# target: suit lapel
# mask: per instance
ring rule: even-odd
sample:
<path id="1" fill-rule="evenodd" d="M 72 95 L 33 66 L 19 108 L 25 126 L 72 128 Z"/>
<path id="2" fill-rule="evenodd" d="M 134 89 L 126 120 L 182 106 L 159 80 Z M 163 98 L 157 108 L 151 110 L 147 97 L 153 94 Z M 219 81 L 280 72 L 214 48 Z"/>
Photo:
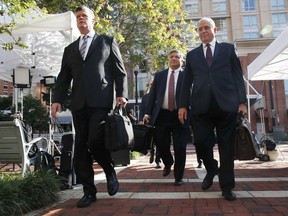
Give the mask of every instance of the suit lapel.
<path id="1" fill-rule="evenodd" d="M 167 70 L 166 68 L 165 73 L 163 73 L 163 78 L 160 80 L 165 80 L 165 82 L 161 81 L 161 83 L 164 85 L 161 85 L 161 95 L 165 95 L 166 86 L 167 82 L 168 72 L 168 68 Z"/>
<path id="2" fill-rule="evenodd" d="M 103 39 L 102 36 L 97 33 L 96 32 L 92 40 L 91 44 L 87 53 L 86 58 L 95 50 L 95 48 L 99 42 Z M 80 51 L 79 52 L 80 54 Z"/>
<path id="3" fill-rule="evenodd" d="M 203 63 L 204 65 L 205 63 L 208 67 L 208 64 L 205 57 L 204 53 L 203 49 L 204 51 L 203 44 L 202 44 L 197 48 L 195 48 L 199 50 L 197 51 L 201 53 L 199 54 L 200 58 Z"/>
<path id="4" fill-rule="evenodd" d="M 216 41 L 215 46 L 214 53 L 212 61 L 212 65 L 214 61 L 217 57 L 221 49 L 221 44 Z"/>

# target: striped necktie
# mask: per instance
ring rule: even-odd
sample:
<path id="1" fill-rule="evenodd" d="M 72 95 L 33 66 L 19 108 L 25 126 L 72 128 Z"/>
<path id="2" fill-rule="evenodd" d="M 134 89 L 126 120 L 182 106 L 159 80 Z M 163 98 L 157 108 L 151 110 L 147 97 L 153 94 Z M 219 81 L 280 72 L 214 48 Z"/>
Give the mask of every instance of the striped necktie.
<path id="1" fill-rule="evenodd" d="M 82 40 L 83 40 L 82 44 L 80 48 L 80 52 L 83 59 L 84 59 L 87 46 L 88 37 L 90 36 L 86 35 L 84 36 L 83 36 Z"/>
<path id="2" fill-rule="evenodd" d="M 175 109 L 175 103 L 174 88 L 174 75 L 175 71 L 172 71 L 170 75 L 169 83 L 168 88 L 168 108 L 171 112 L 172 111 Z"/>

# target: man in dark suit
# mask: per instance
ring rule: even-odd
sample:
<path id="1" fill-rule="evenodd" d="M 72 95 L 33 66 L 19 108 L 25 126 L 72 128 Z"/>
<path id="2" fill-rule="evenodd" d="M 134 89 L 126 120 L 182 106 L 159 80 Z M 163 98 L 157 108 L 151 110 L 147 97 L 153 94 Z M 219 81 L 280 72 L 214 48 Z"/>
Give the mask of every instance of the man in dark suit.
<path id="1" fill-rule="evenodd" d="M 114 38 L 98 34 L 93 30 L 94 22 L 94 12 L 85 6 L 81 6 L 76 9 L 75 13 L 77 21 L 77 26 L 81 34 L 80 38 L 65 48 L 62 61 L 61 70 L 58 76 L 54 92 L 52 108 L 52 117 L 56 119 L 56 112 L 61 112 L 61 106 L 67 96 L 67 92 L 72 80 L 73 80 L 71 99 L 71 108 L 75 130 L 75 144 L 74 165 L 77 177 L 80 182 L 83 186 L 84 195 L 77 203 L 77 207 L 86 207 L 96 200 L 96 196 L 97 190 L 94 184 L 94 180 L 93 159 L 103 168 L 106 175 L 108 192 L 111 196 L 115 195 L 118 191 L 119 186 L 110 152 L 105 148 L 104 133 L 104 124 L 105 120 L 113 106 L 115 92 L 116 96 L 116 103 L 125 107 L 127 95 L 127 76 L 118 46 Z"/>
<path id="2" fill-rule="evenodd" d="M 194 138 L 194 142 L 197 151 L 205 166 L 207 173 L 202 184 L 202 189 L 205 190 L 212 186 L 214 176 L 219 173 L 219 182 L 222 193 L 225 199 L 231 201 L 236 199 L 236 195 L 231 191 L 235 187 L 234 166 L 234 153 L 235 131 L 237 119 L 237 113 L 241 112 L 246 113 L 246 95 L 244 82 L 240 62 L 236 54 L 234 45 L 226 43 L 220 43 L 215 40 L 216 27 L 214 21 L 209 18 L 202 18 L 198 23 L 198 31 L 202 44 L 187 54 L 186 63 L 180 99 L 179 120 L 183 123 L 187 116 L 187 109 L 189 106 L 190 89 L 193 83 L 191 103 L 192 123 Z M 213 152 L 213 148 L 215 144 L 215 138 L 214 129 L 216 129 L 217 140 L 220 158 L 220 166 L 218 170 L 218 161 L 214 159 Z"/>
<path id="3" fill-rule="evenodd" d="M 177 50 L 173 50 L 169 53 L 168 58 L 169 68 L 155 74 L 152 86 L 149 93 L 148 102 L 145 117 L 144 115 L 143 121 L 151 124 L 155 126 L 155 135 L 154 137 L 155 143 L 158 148 L 162 161 L 165 166 L 163 172 L 163 176 L 168 176 L 171 171 L 171 167 L 174 163 L 174 171 L 175 185 L 179 186 L 183 184 L 183 178 L 186 160 L 186 148 L 188 141 L 189 128 L 188 122 L 184 125 L 181 124 L 178 118 L 178 107 L 181 87 L 183 79 L 183 71 L 181 68 L 183 60 L 183 57 L 181 52 Z M 175 164 L 170 149 L 171 141 L 173 144 Z"/>
<path id="4" fill-rule="evenodd" d="M 140 120 L 139 124 L 144 124 L 144 122 L 142 120 L 144 116 L 146 112 L 145 111 L 147 108 L 148 101 L 150 89 L 152 85 L 153 81 L 154 80 L 149 80 L 147 86 L 147 91 L 145 95 L 142 98 L 139 110 L 139 119 L 141 119 L 141 122 Z M 153 163 L 154 159 L 154 155 L 156 155 L 155 159 L 156 167 L 157 169 L 162 167 L 161 166 L 160 164 L 161 162 L 159 151 L 158 148 L 155 144 L 155 142 L 153 142 L 153 145 L 151 150 L 150 151 L 150 157 L 149 162 L 150 164 Z"/>

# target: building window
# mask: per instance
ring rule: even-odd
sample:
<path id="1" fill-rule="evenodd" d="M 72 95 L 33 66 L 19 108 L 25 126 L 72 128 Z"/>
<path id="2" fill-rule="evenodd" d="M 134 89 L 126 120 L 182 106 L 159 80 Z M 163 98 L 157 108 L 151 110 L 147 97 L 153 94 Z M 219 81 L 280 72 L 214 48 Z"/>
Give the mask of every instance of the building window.
<path id="1" fill-rule="evenodd" d="M 222 42 L 226 42 L 228 41 L 227 32 L 227 23 L 226 19 L 222 18 L 218 18 L 220 19 L 214 19 L 215 24 L 217 28 L 216 36 L 217 40 Z"/>
<path id="2" fill-rule="evenodd" d="M 212 5 L 214 14 L 215 13 L 225 13 L 227 10 L 226 0 L 213 0 Z"/>
<path id="3" fill-rule="evenodd" d="M 274 10 L 284 9 L 286 8 L 285 4 L 285 0 L 272 0 L 270 1 L 271 5 L 271 9 Z"/>
<path id="4" fill-rule="evenodd" d="M 222 33 L 223 31 L 227 32 L 227 24 L 226 19 L 222 18 L 218 18 L 220 19 L 214 19 L 215 24 L 217 28 L 217 32 L 221 31 Z"/>
<path id="5" fill-rule="evenodd" d="M 185 3 L 185 9 L 187 13 L 192 14 L 198 14 L 199 12 L 199 1 L 197 0 L 186 0 Z"/>
<path id="6" fill-rule="evenodd" d="M 272 14 L 272 22 L 273 32 L 273 36 L 276 37 L 280 34 L 287 25 L 287 14 L 285 13 L 275 13 L 277 14 Z"/>
<path id="7" fill-rule="evenodd" d="M 244 38 L 257 38 L 259 37 L 259 33 L 257 19 L 256 15 L 246 15 L 244 16 L 243 17 L 243 24 Z"/>
<path id="8" fill-rule="evenodd" d="M 242 0 L 242 10 L 245 11 L 254 11 L 256 8 L 255 4 L 256 6 L 255 0 Z"/>

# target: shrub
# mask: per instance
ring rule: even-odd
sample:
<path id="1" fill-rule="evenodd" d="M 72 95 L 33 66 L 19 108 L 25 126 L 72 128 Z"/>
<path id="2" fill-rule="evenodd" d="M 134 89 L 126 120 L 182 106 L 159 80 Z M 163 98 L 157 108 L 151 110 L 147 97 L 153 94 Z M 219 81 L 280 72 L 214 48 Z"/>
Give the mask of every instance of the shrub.
<path id="1" fill-rule="evenodd" d="M 30 211 L 47 206 L 48 206 L 57 201 L 59 197 L 58 193 L 60 190 L 60 181 L 58 177 L 52 172 L 45 170 L 37 170 L 37 171 L 27 174 L 23 177 L 21 175 L 5 174 L 0 175 L 0 216 L 9 215 L 13 216 L 16 215 L 22 215 Z"/>

